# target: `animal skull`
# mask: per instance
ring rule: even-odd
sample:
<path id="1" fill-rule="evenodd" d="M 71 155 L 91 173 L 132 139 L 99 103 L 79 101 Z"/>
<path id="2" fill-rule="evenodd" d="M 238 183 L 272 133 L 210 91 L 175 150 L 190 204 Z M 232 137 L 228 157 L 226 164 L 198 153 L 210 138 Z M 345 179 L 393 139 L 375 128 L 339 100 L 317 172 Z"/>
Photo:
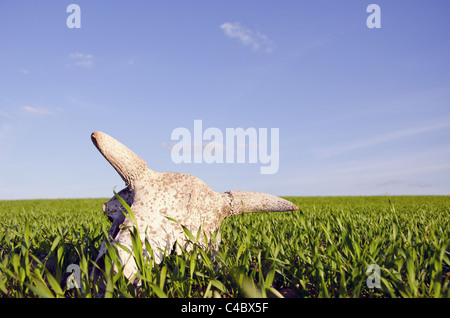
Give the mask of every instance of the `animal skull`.
<path id="1" fill-rule="evenodd" d="M 179 245 L 189 248 L 181 223 L 193 233 L 197 233 L 199 227 L 206 236 L 207 240 L 211 240 L 211 235 L 219 230 L 221 223 L 225 218 L 242 213 L 265 211 L 269 212 L 298 210 L 297 206 L 288 201 L 272 195 L 257 192 L 239 191 L 230 191 L 223 193 L 216 192 L 211 189 L 201 180 L 193 175 L 171 172 L 158 173 L 148 168 L 144 160 L 115 139 L 99 131 L 92 133 L 91 138 L 95 146 L 120 175 L 127 186 L 117 194 L 131 207 L 135 218 L 142 243 L 147 239 L 151 246 L 154 254 L 154 261 L 159 264 L 163 257 L 164 251 L 170 252 L 176 245 L 176 251 L 180 252 Z M 126 228 L 133 225 L 129 219 L 121 212 L 127 212 L 115 196 L 102 206 L 104 212 L 113 223 L 109 232 L 111 243 L 119 243 L 132 251 L 132 244 L 130 231 Z M 130 279 L 138 271 L 132 255 L 119 247 L 118 252 L 121 261 L 124 266 L 124 275 Z M 96 261 L 101 268 L 107 245 L 103 243 Z M 217 249 L 220 242 L 219 234 L 213 247 Z M 144 254 L 148 256 L 144 245 L 143 248 Z M 201 242 L 206 246 L 211 242 Z M 94 277 L 99 272 L 94 269 Z M 170 218 L 178 222 L 173 222 Z"/>

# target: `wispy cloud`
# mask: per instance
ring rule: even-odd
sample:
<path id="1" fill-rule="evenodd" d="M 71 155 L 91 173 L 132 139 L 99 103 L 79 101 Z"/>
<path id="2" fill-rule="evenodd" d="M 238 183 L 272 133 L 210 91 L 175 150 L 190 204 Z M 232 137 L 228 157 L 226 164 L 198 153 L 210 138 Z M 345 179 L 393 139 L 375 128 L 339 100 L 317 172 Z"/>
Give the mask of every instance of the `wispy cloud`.
<path id="1" fill-rule="evenodd" d="M 405 181 L 399 180 L 392 180 L 388 181 L 385 181 L 374 186 L 378 188 L 383 188 L 391 186 L 397 186 L 405 183 Z"/>
<path id="2" fill-rule="evenodd" d="M 185 146 L 183 149 L 190 153 L 196 153 L 198 152 L 202 153 L 205 149 L 205 147 L 209 146 L 209 147 L 223 151 L 225 151 L 225 145 L 221 143 L 213 141 L 207 142 L 205 141 L 201 143 L 201 145 L 197 143 L 188 143 L 184 144 Z M 168 143 L 163 142 L 163 143 L 158 144 L 159 147 L 170 150 L 171 151 L 178 142 L 174 142 Z"/>
<path id="3" fill-rule="evenodd" d="M 30 73 L 31 72 L 27 69 L 21 68 L 20 67 L 19 72 L 26 75 Z"/>
<path id="4" fill-rule="evenodd" d="M 287 189 L 297 189 L 297 193 L 303 191 L 302 195 L 316 195 L 324 192 L 330 195 L 378 195 L 387 193 L 394 194 L 448 194 L 449 189 L 446 183 L 450 172 L 450 164 L 448 160 L 450 156 L 450 146 L 439 145 L 435 147 L 420 147 L 400 153 L 386 153 L 380 152 L 367 157 L 342 160 L 336 160 L 332 157 L 321 158 L 315 157 L 309 157 L 302 161 L 287 163 L 281 176 L 283 176 L 283 186 Z"/>
<path id="5" fill-rule="evenodd" d="M 9 119 L 14 119 L 14 115 L 13 117 L 10 113 L 0 110 L 0 117 L 6 118 Z"/>
<path id="6" fill-rule="evenodd" d="M 0 124 L 0 141 L 4 141 L 9 140 L 10 136 L 13 135 L 14 130 L 13 125 L 9 124 Z M 4 155 L 4 153 L 1 154 Z M 1 155 L 0 158 L 1 160 Z"/>
<path id="7" fill-rule="evenodd" d="M 431 188 L 439 186 L 439 184 L 437 183 L 419 182 L 408 182 L 407 185 L 408 187 L 417 188 Z"/>
<path id="8" fill-rule="evenodd" d="M 309 51 L 325 44 L 330 41 L 327 39 L 321 39 L 304 45 L 294 53 L 296 54 L 294 55 L 299 56 Z"/>
<path id="9" fill-rule="evenodd" d="M 450 163 L 446 162 L 446 158 L 450 156 L 450 149 L 445 148 L 426 151 L 409 153 L 400 155 L 393 157 L 379 156 L 373 158 L 349 161 L 338 166 L 338 164 L 331 166 L 325 176 L 333 175 L 342 176 L 356 176 L 370 180 L 388 178 L 390 180 L 379 183 L 385 186 L 403 182 L 403 178 L 437 172 L 443 172 L 450 169 Z"/>
<path id="10" fill-rule="evenodd" d="M 297 57 L 302 55 L 305 53 L 327 44 L 333 42 L 339 41 L 340 37 L 345 34 L 341 31 L 337 30 L 330 30 L 325 34 L 317 35 L 317 38 L 308 40 L 306 40 L 299 42 L 299 46 L 297 50 L 292 53 L 292 55 Z"/>
<path id="11" fill-rule="evenodd" d="M 174 142 L 168 143 L 164 142 L 157 145 L 159 146 L 159 147 L 170 150 L 170 152 L 176 143 Z"/>
<path id="12" fill-rule="evenodd" d="M 389 181 L 383 182 L 375 185 L 374 187 L 380 188 L 384 188 L 392 186 L 397 186 L 401 185 L 412 188 L 429 188 L 438 186 L 438 184 L 437 183 L 423 182 L 412 181 L 402 180 L 391 180 Z"/>
<path id="13" fill-rule="evenodd" d="M 34 107 L 26 105 L 20 107 L 20 111 L 24 114 L 41 115 L 52 115 L 55 113 L 47 108 L 39 107 Z"/>
<path id="14" fill-rule="evenodd" d="M 329 157 L 335 155 L 362 148 L 368 147 L 379 144 L 411 136 L 417 135 L 431 131 L 445 128 L 450 127 L 450 120 L 445 121 L 437 122 L 417 127 L 412 127 L 393 131 L 377 135 L 376 136 L 344 145 L 319 149 L 319 157 Z"/>
<path id="15" fill-rule="evenodd" d="M 73 53 L 68 56 L 68 60 L 70 61 L 69 66 L 75 65 L 74 66 L 86 67 L 88 68 L 93 66 L 94 64 L 94 56 L 90 54 L 80 53 Z"/>
<path id="16" fill-rule="evenodd" d="M 274 51 L 276 44 L 272 41 L 265 35 L 258 32 L 259 31 L 254 31 L 242 26 L 237 22 L 225 22 L 220 27 L 228 37 L 232 38 L 236 38 L 241 41 L 244 46 L 250 46 L 253 50 L 257 51 L 261 50 L 269 53 Z"/>

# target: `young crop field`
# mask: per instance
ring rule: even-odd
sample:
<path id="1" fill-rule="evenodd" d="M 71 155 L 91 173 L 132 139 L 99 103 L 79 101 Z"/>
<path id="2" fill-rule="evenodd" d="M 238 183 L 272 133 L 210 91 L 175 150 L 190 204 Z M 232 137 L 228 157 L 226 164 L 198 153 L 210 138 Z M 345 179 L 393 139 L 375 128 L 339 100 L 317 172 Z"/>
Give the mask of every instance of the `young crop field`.
<path id="1" fill-rule="evenodd" d="M 244 214 L 225 219 L 221 228 L 222 241 L 218 254 L 201 248 L 194 243 L 202 233 L 186 233 L 187 238 L 193 242 L 193 251 L 167 255 L 158 266 L 150 259 L 136 258 L 141 283 L 139 289 L 124 277 L 118 264 L 116 248 L 109 246 L 105 261 L 104 284 L 94 284 L 90 275 L 101 244 L 111 224 L 101 211 L 101 205 L 106 199 L 0 201 L 0 297 L 222 297 L 226 298 L 247 297 L 387 297 L 450 297 L 450 196 L 410 196 L 392 197 L 375 197 L 286 197 L 299 207 L 300 211 Z M 79 268 L 79 286 L 70 279 L 73 268 Z"/>

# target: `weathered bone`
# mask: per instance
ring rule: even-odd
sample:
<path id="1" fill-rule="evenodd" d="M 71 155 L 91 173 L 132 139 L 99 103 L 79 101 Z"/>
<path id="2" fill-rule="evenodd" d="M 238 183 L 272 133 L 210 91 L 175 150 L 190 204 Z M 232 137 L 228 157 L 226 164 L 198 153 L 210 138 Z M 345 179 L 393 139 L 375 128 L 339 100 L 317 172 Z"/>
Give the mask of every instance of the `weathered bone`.
<path id="1" fill-rule="evenodd" d="M 121 143 L 108 135 L 100 132 L 95 132 L 90 136 L 94 144 L 100 152 L 105 158 L 114 168 L 122 178 L 127 185 L 132 189 L 134 188 L 134 181 L 138 179 L 144 172 L 148 173 L 153 172 L 146 165 L 145 161 Z"/>
<path id="2" fill-rule="evenodd" d="M 293 203 L 275 196 L 263 193 L 243 191 L 231 191 L 224 193 L 219 193 L 212 190 L 200 179 L 192 175 L 170 172 L 161 173 L 153 171 L 147 167 L 145 161 L 115 139 L 101 132 L 94 132 L 91 137 L 94 144 L 106 159 L 115 169 L 125 182 L 127 186 L 118 193 L 131 208 L 136 219 L 142 243 L 146 238 L 152 247 L 155 262 L 160 263 L 163 257 L 163 251 L 171 252 L 175 242 L 179 253 L 178 245 L 188 248 L 185 234 L 180 224 L 188 228 L 192 233 L 196 233 L 199 229 L 206 234 L 207 241 L 211 239 L 211 235 L 219 230 L 222 221 L 227 217 L 245 212 L 262 212 L 293 211 L 299 209 Z M 109 232 L 111 244 L 117 242 L 132 250 L 131 234 L 126 227 L 132 226 L 131 221 L 120 212 L 125 210 L 117 199 L 113 196 L 102 209 L 108 216 L 112 222 L 112 226 Z M 118 248 L 118 253 L 124 268 L 124 273 L 127 278 L 131 278 L 137 271 L 133 257 L 122 248 Z M 104 242 L 96 262 L 101 268 L 106 249 Z M 217 249 L 220 242 L 220 235 L 211 247 Z M 202 242 L 205 247 L 211 242 Z M 94 275 L 98 274 L 98 270 L 94 270 Z M 144 254 L 148 256 L 144 246 Z M 167 218 L 175 219 L 177 223 Z M 120 228 L 121 223 L 125 226 Z"/>
<path id="3" fill-rule="evenodd" d="M 244 212 L 244 213 L 257 212 L 268 212 L 291 211 L 299 209 L 297 206 L 290 202 L 273 195 L 268 194 L 259 192 L 243 191 L 228 191 L 224 193 L 229 194 L 231 201 L 231 215 L 235 215 Z"/>

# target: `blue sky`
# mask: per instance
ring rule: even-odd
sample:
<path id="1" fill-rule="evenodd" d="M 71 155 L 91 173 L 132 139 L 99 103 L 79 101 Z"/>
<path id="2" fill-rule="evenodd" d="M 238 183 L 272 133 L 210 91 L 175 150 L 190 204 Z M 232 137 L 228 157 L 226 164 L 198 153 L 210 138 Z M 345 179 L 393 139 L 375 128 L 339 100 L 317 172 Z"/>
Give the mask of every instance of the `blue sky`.
<path id="1" fill-rule="evenodd" d="M 450 194 L 450 29 L 448 25 L 449 1 L 260 1 L 12 1 L 0 1 L 0 199 L 108 197 L 123 187 L 123 181 L 97 151 L 90 139 L 90 134 L 97 130 L 110 134 L 141 156 L 153 170 L 182 172 L 197 175 L 216 191 L 238 190 L 261 191 L 278 195 L 367 195 Z M 204 128 L 217 127 L 225 133 L 226 128 L 279 128 L 279 169 L 276 174 L 260 175 L 260 164 L 176 164 L 171 161 L 171 132 L 179 126 L 193 130 L 195 119 L 201 119 Z M 68 29 L 66 7 L 73 2 L 81 7 L 81 29 Z M 373 2 L 381 7 L 381 29 L 368 29 L 366 7 Z"/>

